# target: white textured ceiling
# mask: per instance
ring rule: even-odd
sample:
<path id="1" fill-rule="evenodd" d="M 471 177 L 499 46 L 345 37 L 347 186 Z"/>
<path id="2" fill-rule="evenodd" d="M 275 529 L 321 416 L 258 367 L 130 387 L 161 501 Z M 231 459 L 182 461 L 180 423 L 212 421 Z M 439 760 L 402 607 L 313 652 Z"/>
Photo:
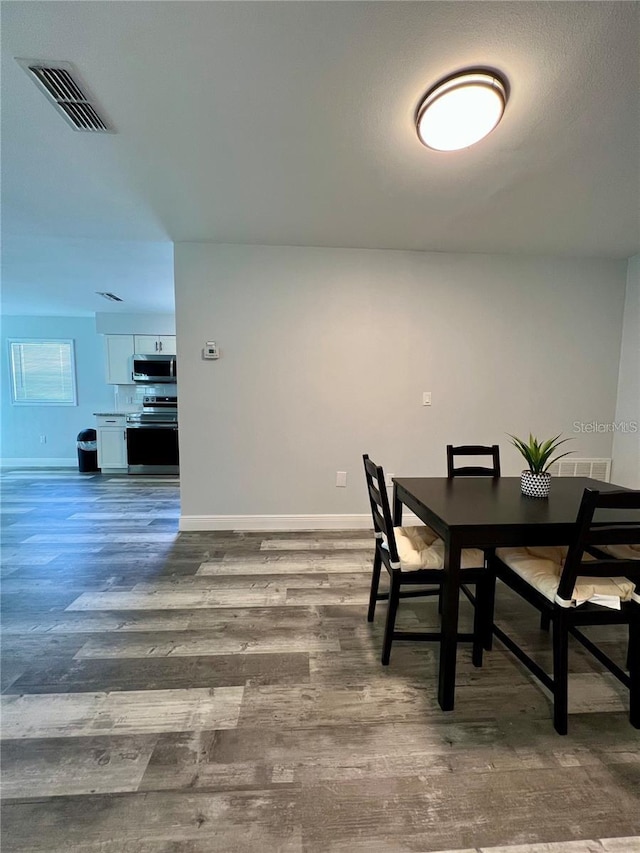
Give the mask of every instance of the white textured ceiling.
<path id="1" fill-rule="evenodd" d="M 640 32 L 638 3 L 420 2 L 9 2 L 2 5 L 3 305 L 7 312 L 23 311 L 27 289 L 57 291 L 81 313 L 109 309 L 108 303 L 94 304 L 93 290 L 111 290 L 138 302 L 141 310 L 164 310 L 171 295 L 171 241 L 204 240 L 219 242 L 543 254 L 624 258 L 640 252 Z M 446 154 L 428 151 L 417 140 L 412 119 L 422 94 L 442 75 L 469 65 L 492 65 L 507 75 L 512 91 L 503 121 L 495 132 L 473 149 Z M 14 57 L 71 60 L 117 130 L 115 136 L 74 133 L 14 61 Z"/>

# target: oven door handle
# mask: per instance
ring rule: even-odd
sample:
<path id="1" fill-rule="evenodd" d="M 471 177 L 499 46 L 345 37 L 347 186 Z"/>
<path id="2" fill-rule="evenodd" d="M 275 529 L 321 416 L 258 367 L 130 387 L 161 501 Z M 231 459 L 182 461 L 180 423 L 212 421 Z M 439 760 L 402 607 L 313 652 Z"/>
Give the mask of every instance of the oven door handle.
<path id="1" fill-rule="evenodd" d="M 148 423 L 132 423 L 127 425 L 127 430 L 134 429 L 161 429 L 177 431 L 179 426 L 175 424 Z"/>

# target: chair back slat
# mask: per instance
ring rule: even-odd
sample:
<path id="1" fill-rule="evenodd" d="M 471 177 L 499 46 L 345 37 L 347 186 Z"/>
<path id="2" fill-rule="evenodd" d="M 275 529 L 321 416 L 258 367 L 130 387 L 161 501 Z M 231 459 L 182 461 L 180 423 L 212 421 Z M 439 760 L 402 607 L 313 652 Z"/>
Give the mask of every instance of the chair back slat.
<path id="1" fill-rule="evenodd" d="M 628 524 L 608 524 L 599 525 L 596 520 L 595 525 L 589 530 L 585 540 L 588 544 L 596 546 L 601 545 L 640 543 L 640 525 L 632 522 Z"/>
<path id="2" fill-rule="evenodd" d="M 385 481 L 384 473 L 382 467 L 374 465 L 366 453 L 363 458 L 374 529 L 376 534 L 382 534 L 383 540 L 378 537 L 376 541 L 376 546 L 385 564 L 391 570 L 395 567 L 390 564 L 399 564 L 398 556 L 393 524 Z"/>
<path id="3" fill-rule="evenodd" d="M 593 553 L 593 545 L 623 544 L 632 545 L 640 542 L 639 534 L 640 530 L 636 513 L 626 521 L 602 522 L 594 519 L 596 512 L 601 509 L 628 511 L 640 510 L 640 491 L 620 490 L 605 492 L 585 488 L 576 522 L 574 538 L 569 546 L 558 588 L 558 597 L 566 601 L 571 600 L 577 578 L 581 576 L 606 578 L 617 577 L 626 577 L 636 583 L 636 593 L 640 582 L 640 561 L 610 558 L 595 549 L 601 559 L 591 560 L 583 560 L 584 553 Z"/>
<path id="4" fill-rule="evenodd" d="M 381 496 L 379 491 L 375 484 L 368 484 L 368 488 L 370 500 L 372 500 L 377 506 L 381 505 Z"/>
<path id="5" fill-rule="evenodd" d="M 598 493 L 597 506 L 598 509 L 639 509 L 640 505 L 638 501 L 638 490 L 620 489 L 612 491 Z M 635 523 L 639 521 L 636 516 Z"/>
<path id="6" fill-rule="evenodd" d="M 480 466 L 462 466 L 454 469 L 452 477 L 477 476 L 494 477 L 494 469 Z"/>
<path id="7" fill-rule="evenodd" d="M 490 446 L 470 445 L 457 446 L 447 445 L 447 475 L 449 478 L 471 476 L 500 477 L 501 470 L 500 466 L 499 445 L 494 445 Z M 474 465 L 468 466 L 455 466 L 455 456 L 490 456 L 492 460 L 491 466 L 487 467 Z"/>

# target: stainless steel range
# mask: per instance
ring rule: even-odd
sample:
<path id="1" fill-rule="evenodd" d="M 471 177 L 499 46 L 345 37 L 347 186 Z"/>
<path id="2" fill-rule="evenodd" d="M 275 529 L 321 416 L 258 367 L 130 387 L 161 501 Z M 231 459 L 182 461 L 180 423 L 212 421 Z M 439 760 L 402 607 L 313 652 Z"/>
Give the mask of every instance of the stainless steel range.
<path id="1" fill-rule="evenodd" d="M 178 437 L 178 412 L 176 396 L 144 396 L 142 412 L 132 413 L 127 416 L 126 425 L 128 470 L 128 474 L 177 474 L 179 470 Z"/>

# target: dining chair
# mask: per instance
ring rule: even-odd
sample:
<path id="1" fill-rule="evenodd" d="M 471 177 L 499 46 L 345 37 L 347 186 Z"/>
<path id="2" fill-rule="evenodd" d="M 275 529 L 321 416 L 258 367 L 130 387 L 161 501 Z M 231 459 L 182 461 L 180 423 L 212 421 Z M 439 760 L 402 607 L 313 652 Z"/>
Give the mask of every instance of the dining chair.
<path id="1" fill-rule="evenodd" d="M 611 556 L 615 558 L 640 561 L 640 543 L 633 543 L 631 544 L 609 544 L 603 545 L 594 550 L 594 555 Z M 630 669 L 630 660 L 631 650 L 630 645 L 627 657 L 627 668 Z"/>
<path id="2" fill-rule="evenodd" d="M 490 446 L 474 445 L 463 445 L 457 446 L 447 445 L 446 449 L 447 461 L 447 475 L 449 479 L 460 477 L 501 477 L 499 446 L 495 444 Z M 492 463 L 490 467 L 476 466 L 462 466 L 456 467 L 455 457 L 472 457 L 491 457 Z M 494 601 L 492 597 L 482 602 L 482 606 L 489 611 L 488 616 L 489 621 L 493 622 Z M 475 598 L 466 585 L 462 584 L 461 590 L 475 607 Z M 488 631 L 485 639 L 484 648 L 490 652 L 492 646 L 492 632 Z M 495 584 L 486 591 L 489 596 L 495 593 Z M 442 592 L 440 592 L 439 605 L 439 612 L 442 612 Z M 485 564 L 491 552 L 489 550 L 485 550 Z"/>
<path id="3" fill-rule="evenodd" d="M 500 464 L 499 445 L 488 446 L 472 445 L 463 445 L 459 446 L 447 445 L 447 476 L 450 478 L 463 476 L 468 477 L 482 476 L 499 477 L 501 473 Z M 455 456 L 474 456 L 472 457 L 485 456 L 492 458 L 492 463 L 490 467 L 476 466 L 467 466 L 455 467 Z"/>
<path id="4" fill-rule="evenodd" d="M 593 521 L 595 511 L 630 511 L 640 509 L 640 491 L 623 490 L 607 492 L 585 489 L 577 517 L 572 540 L 567 547 L 498 548 L 491 560 L 497 577 L 551 620 L 552 625 L 553 671 L 552 677 L 530 657 L 498 626 L 494 625 L 494 635 L 552 692 L 554 725 L 558 734 L 567 734 L 568 725 L 568 636 L 572 635 L 630 691 L 630 723 L 640 729 L 640 562 L 636 559 L 615 557 L 602 551 L 602 546 L 620 548 L 640 541 L 640 522 Z M 627 673 L 577 627 L 622 624 L 628 626 Z"/>
<path id="5" fill-rule="evenodd" d="M 428 526 L 394 527 L 391 514 L 383 469 L 376 465 L 366 453 L 363 457 L 367 488 L 371 508 L 375 541 L 373 571 L 367 620 L 373 622 L 377 600 L 387 600 L 388 604 L 381 661 L 388 666 L 393 640 L 440 641 L 441 632 L 396 631 L 395 625 L 399 601 L 404 598 L 439 594 L 443 581 L 444 543 Z M 484 604 L 487 600 L 492 601 L 495 581 L 491 571 L 486 568 L 483 552 L 477 549 L 465 549 L 462 553 L 460 577 L 465 582 L 475 584 L 477 604 L 474 611 L 473 633 L 462 633 L 457 636 L 460 641 L 473 641 L 472 661 L 475 666 L 481 666 L 486 638 L 492 631 L 492 614 Z M 383 564 L 390 577 L 389 593 L 379 593 L 380 576 Z M 434 589 L 414 589 L 425 584 L 435 585 Z"/>

